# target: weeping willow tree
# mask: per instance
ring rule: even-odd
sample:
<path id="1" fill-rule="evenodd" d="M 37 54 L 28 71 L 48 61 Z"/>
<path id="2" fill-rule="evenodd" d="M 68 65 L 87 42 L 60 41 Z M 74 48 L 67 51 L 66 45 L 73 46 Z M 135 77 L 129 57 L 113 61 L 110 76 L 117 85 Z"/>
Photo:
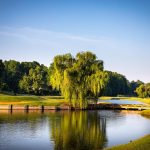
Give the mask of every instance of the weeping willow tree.
<path id="1" fill-rule="evenodd" d="M 94 98 L 99 98 L 98 97 L 103 90 L 106 85 L 108 81 L 108 73 L 103 71 L 103 61 L 99 60 L 97 60 L 96 55 L 90 52 L 82 52 L 77 54 L 75 58 L 70 54 L 61 55 L 55 56 L 54 61 L 51 66 L 51 73 L 50 82 L 53 88 L 59 90 L 65 98 L 73 107 L 86 108 L 87 106 L 87 97 L 90 93 L 92 94 Z"/>

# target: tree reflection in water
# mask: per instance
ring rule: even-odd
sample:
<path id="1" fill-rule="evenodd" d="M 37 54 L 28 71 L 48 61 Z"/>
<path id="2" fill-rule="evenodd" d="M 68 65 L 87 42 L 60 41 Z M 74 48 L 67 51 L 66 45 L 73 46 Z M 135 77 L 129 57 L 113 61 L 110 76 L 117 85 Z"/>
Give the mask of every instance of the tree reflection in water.
<path id="1" fill-rule="evenodd" d="M 98 115 L 97 111 L 93 112 L 81 111 L 76 111 L 74 112 L 62 113 L 60 116 L 60 118 L 53 118 L 52 123 L 51 121 L 52 133 L 51 138 L 53 139 L 55 144 L 54 149 L 57 150 L 95 150 L 102 149 L 104 146 L 106 142 L 106 121 L 104 118 L 100 118 L 99 113 Z"/>

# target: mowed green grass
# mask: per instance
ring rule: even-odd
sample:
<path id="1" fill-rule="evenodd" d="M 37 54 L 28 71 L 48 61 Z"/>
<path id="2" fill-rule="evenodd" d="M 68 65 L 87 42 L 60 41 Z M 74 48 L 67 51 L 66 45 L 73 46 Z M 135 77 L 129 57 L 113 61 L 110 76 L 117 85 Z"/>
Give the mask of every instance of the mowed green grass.
<path id="1" fill-rule="evenodd" d="M 31 96 L 33 95 L 29 96 L 23 95 L 22 96 L 18 95 L 20 96 L 15 96 L 3 94 L 0 94 L 0 105 L 8 105 L 12 104 L 17 105 L 36 105 L 34 106 L 41 105 L 54 106 L 58 106 L 64 104 L 68 103 L 67 102 L 62 96 Z"/>
<path id="2" fill-rule="evenodd" d="M 58 106 L 62 104 L 67 104 L 67 101 L 63 98 L 65 97 L 59 96 L 41 96 L 25 95 L 19 95 L 15 96 L 6 94 L 0 94 L 0 105 L 14 104 L 23 105 L 29 104 L 30 105 L 43 105 L 54 106 Z M 134 100 L 138 101 L 143 102 L 150 105 L 150 98 L 145 98 L 129 97 L 108 97 L 104 96 L 106 97 L 100 97 L 101 100 L 117 99 L 120 100 Z"/>
<path id="3" fill-rule="evenodd" d="M 104 100 L 116 99 L 121 100 L 130 100 L 133 101 L 131 100 L 142 102 L 150 105 L 150 98 L 145 98 L 131 97 L 112 97 L 102 96 L 104 97 L 100 97 L 99 99 Z"/>
<path id="4" fill-rule="evenodd" d="M 146 135 L 148 136 L 145 136 L 137 140 L 130 142 L 130 143 L 117 146 L 111 147 L 104 150 L 150 150 L 150 135 Z"/>

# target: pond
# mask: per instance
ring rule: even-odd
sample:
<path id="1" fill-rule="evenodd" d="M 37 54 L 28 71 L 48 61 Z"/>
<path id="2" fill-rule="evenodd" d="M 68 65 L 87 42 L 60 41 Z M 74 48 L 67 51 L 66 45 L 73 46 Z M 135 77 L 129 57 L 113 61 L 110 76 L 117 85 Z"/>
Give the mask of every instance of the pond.
<path id="1" fill-rule="evenodd" d="M 130 142 L 128 141 L 133 140 L 150 133 L 150 119 L 146 118 L 142 116 L 136 111 L 128 111 L 100 110 L 98 111 L 71 111 L 73 112 L 65 111 L 60 111 L 56 112 L 49 111 L 42 113 L 39 111 L 30 112 L 18 111 L 9 112 L 5 111 L 0 111 L 0 150 L 25 150 L 29 149 L 34 150 L 94 150 L 101 149 L 115 145 Z"/>
<path id="2" fill-rule="evenodd" d="M 135 101 L 131 100 L 133 101 L 129 100 L 119 100 L 115 99 L 117 100 L 114 99 L 112 100 L 100 100 L 97 102 L 104 102 L 114 104 L 144 104 L 144 103 L 137 101 Z"/>

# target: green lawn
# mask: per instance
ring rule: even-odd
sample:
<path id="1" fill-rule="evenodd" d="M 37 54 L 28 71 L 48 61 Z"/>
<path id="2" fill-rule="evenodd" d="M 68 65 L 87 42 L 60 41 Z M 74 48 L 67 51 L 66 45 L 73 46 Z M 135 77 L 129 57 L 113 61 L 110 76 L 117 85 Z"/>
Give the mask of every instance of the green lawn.
<path id="1" fill-rule="evenodd" d="M 43 105 L 54 106 L 58 106 L 62 104 L 66 104 L 67 103 L 62 96 L 28 96 L 24 95 L 20 96 L 19 94 L 19 96 L 15 96 L 3 94 L 0 94 L 0 105 L 6 105 L 10 104 L 19 105 L 36 105 L 34 106 L 39 105 Z"/>
<path id="2" fill-rule="evenodd" d="M 27 105 L 25 104 L 34 105 L 43 105 L 56 106 L 60 105 L 64 103 L 65 103 L 66 105 L 67 101 L 63 99 L 65 98 L 61 96 L 41 96 L 25 95 L 19 95 L 15 96 L 6 94 L 0 94 L 0 105 L 14 104 L 17 105 Z M 134 97 L 108 97 L 104 96 L 106 97 L 100 97 L 101 100 L 115 99 L 126 100 L 126 99 L 129 100 L 135 100 L 149 104 L 150 104 L 150 98 L 143 98 L 145 99 Z"/>
<path id="3" fill-rule="evenodd" d="M 111 147 L 104 150 L 150 150 L 150 135 L 146 135 L 148 136 L 145 136 L 137 140 L 130 142 L 130 143 L 117 146 Z"/>

